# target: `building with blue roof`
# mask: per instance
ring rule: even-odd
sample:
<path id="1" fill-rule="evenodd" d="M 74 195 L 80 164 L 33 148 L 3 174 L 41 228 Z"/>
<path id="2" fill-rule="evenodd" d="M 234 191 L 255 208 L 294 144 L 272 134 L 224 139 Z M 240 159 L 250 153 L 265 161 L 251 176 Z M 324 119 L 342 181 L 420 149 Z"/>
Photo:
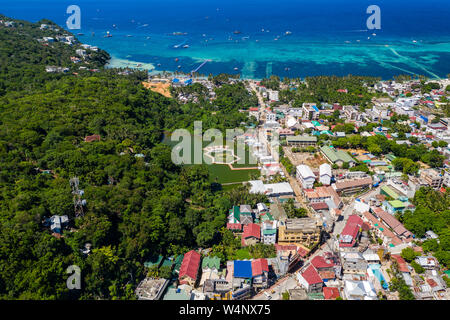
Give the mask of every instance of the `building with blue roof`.
<path id="1" fill-rule="evenodd" d="M 252 268 L 251 261 L 243 260 L 235 260 L 234 263 L 234 277 L 236 278 L 240 278 L 251 279 L 252 277 Z"/>

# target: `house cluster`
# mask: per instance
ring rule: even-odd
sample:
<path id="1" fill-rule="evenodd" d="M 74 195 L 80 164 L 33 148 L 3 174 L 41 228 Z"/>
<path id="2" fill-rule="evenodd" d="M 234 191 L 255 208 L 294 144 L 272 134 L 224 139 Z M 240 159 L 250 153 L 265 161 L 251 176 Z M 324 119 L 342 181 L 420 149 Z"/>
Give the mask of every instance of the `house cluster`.
<path id="1" fill-rule="evenodd" d="M 4 26 L 5 27 L 10 28 L 15 27 L 16 23 L 13 21 L 8 21 L 1 19 L 0 21 L 0 25 Z"/>
<path id="2" fill-rule="evenodd" d="M 43 224 L 44 227 L 48 227 L 54 237 L 58 238 L 62 237 L 63 232 L 65 228 L 67 228 L 69 223 L 69 219 L 67 215 L 61 215 L 63 216 L 55 215 L 54 215 L 49 218 L 44 219 Z"/>

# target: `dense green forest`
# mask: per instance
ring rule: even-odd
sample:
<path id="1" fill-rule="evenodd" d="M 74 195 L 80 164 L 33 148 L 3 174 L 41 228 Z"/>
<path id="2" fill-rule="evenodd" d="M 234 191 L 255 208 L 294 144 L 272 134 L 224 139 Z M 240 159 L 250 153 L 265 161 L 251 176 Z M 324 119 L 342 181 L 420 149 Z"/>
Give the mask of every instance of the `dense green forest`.
<path id="1" fill-rule="evenodd" d="M 368 88 L 381 80 L 380 78 L 349 75 L 345 77 L 329 76 L 306 77 L 305 82 L 300 84 L 295 90 L 287 89 L 280 91 L 280 102 L 287 103 L 292 102 L 293 107 L 301 107 L 304 102 L 313 102 L 318 104 L 323 103 L 338 103 L 342 105 L 358 105 L 363 109 L 371 104 L 371 99 L 381 94 L 370 93 Z M 268 80 L 264 80 L 264 83 L 268 83 L 272 88 L 274 85 L 275 77 Z M 347 89 L 347 92 L 339 92 L 338 90 Z"/>
<path id="2" fill-rule="evenodd" d="M 444 193 L 428 188 L 420 188 L 415 194 L 413 201 L 416 207 L 414 211 L 406 211 L 397 217 L 404 223 L 406 228 L 415 234 L 418 239 L 424 237 L 426 231 L 431 230 L 435 232 L 439 237 L 439 242 L 435 239 L 430 239 L 425 241 L 421 244 L 425 252 L 432 252 L 439 262 L 448 268 L 450 265 L 450 191 L 448 188 Z"/>
<path id="3" fill-rule="evenodd" d="M 245 187 L 225 192 L 209 183 L 208 170 L 203 166 L 178 167 L 171 162 L 171 148 L 160 143 L 166 130 L 191 126 L 193 122 L 211 115 L 212 109 L 204 110 L 201 104 L 180 105 L 174 100 L 145 89 L 140 84 L 147 75 L 138 71 L 124 76 L 117 70 L 103 68 L 108 54 L 100 51 L 89 60 L 91 67 L 100 68 L 99 72 L 82 71 L 73 73 L 75 67 L 70 59 L 77 47 L 56 42 L 46 47 L 36 40 L 45 36 L 55 36 L 55 31 L 39 30 L 40 23 L 52 23 L 44 20 L 34 24 L 16 20 L 15 28 L 0 27 L 0 213 L 0 298 L 7 299 L 130 299 L 134 298 L 134 288 L 147 273 L 142 263 L 155 254 L 181 254 L 193 248 L 210 246 L 221 243 L 222 234 L 218 231 L 225 225 L 227 212 L 232 205 L 244 202 L 254 205 L 266 197 L 250 195 Z M 225 87 L 216 108 L 220 112 L 225 108 L 232 121 L 219 117 L 205 126 L 219 124 L 224 128 L 239 125 L 243 120 L 238 105 L 233 109 L 230 105 L 252 97 L 243 96 L 242 88 L 237 88 L 241 98 L 237 100 L 226 100 L 233 88 Z M 68 215 L 71 222 L 61 238 L 52 236 L 50 230 L 41 222 L 52 215 Z M 75 218 L 72 192 L 69 180 L 76 175 L 79 179 L 86 203 L 83 217 Z M 66 267 L 77 264 L 81 269 L 83 282 L 81 291 L 74 294 L 66 288 Z M 69 73 L 46 73 L 45 68 L 48 64 L 72 68 Z M 92 252 L 86 257 L 81 251 L 87 242 L 92 244 Z M 100 141 L 84 142 L 85 136 L 99 134 Z"/>

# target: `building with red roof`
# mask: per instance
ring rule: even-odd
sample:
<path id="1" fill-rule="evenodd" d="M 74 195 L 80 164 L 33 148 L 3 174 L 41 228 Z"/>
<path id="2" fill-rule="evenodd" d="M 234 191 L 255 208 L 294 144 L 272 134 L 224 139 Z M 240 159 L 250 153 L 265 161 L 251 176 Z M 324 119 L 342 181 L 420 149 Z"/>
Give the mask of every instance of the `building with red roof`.
<path id="1" fill-rule="evenodd" d="M 298 273 L 298 280 L 300 284 L 304 287 L 305 287 L 308 292 L 316 292 L 318 293 L 322 291 L 323 283 L 323 281 L 316 269 L 315 269 L 313 265 L 310 265 L 310 266 L 301 272 Z"/>
<path id="2" fill-rule="evenodd" d="M 334 300 L 339 297 L 340 297 L 340 294 L 338 288 L 332 287 L 323 287 L 323 293 L 325 300 Z"/>
<path id="3" fill-rule="evenodd" d="M 351 215 L 348 219 L 346 224 L 343 230 L 340 235 L 339 242 L 339 246 L 342 247 L 354 247 L 356 244 L 360 234 L 363 223 L 363 220 L 357 215 Z"/>
<path id="4" fill-rule="evenodd" d="M 260 241 L 261 235 L 261 229 L 259 225 L 252 223 L 248 223 L 250 224 L 244 225 L 244 228 L 241 240 L 241 245 L 246 246 L 253 245 Z"/>
<path id="5" fill-rule="evenodd" d="M 391 257 L 391 258 L 397 262 L 399 271 L 401 272 L 410 273 L 408 266 L 405 260 L 399 255 L 392 254 Z"/>
<path id="6" fill-rule="evenodd" d="M 267 259 L 263 258 L 259 258 L 261 259 L 256 259 L 252 260 L 251 265 L 252 263 L 252 276 L 254 277 L 262 275 L 265 271 L 267 274 L 269 270 L 268 266 L 268 262 Z"/>
<path id="7" fill-rule="evenodd" d="M 334 266 L 334 263 L 326 261 L 326 259 L 322 256 L 315 256 L 311 261 L 311 263 L 315 268 L 318 271 L 332 271 Z"/>
<path id="8" fill-rule="evenodd" d="M 242 227 L 243 225 L 239 223 L 227 223 L 226 228 L 229 230 L 233 231 L 240 232 L 242 231 Z"/>
<path id="9" fill-rule="evenodd" d="M 255 259 L 251 261 L 252 275 L 253 279 L 252 281 L 253 287 L 266 288 L 268 285 L 268 274 L 269 270 L 268 263 L 267 259 L 263 258 L 259 258 L 261 259 Z"/>
<path id="10" fill-rule="evenodd" d="M 191 250 L 185 254 L 179 271 L 179 275 L 178 279 L 180 284 L 186 284 L 194 287 L 198 277 L 201 256 L 197 251 Z"/>
<path id="11" fill-rule="evenodd" d="M 90 142 L 96 141 L 100 141 L 101 139 L 100 135 L 94 134 L 95 135 L 87 136 L 85 137 L 84 141 L 89 143 Z"/>

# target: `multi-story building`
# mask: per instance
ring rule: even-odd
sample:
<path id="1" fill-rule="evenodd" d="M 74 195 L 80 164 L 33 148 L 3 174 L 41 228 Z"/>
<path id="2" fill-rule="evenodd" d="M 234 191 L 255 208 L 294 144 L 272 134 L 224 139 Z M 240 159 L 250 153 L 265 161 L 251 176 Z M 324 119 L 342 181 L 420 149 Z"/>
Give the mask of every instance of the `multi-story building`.
<path id="1" fill-rule="evenodd" d="M 351 251 L 349 252 L 342 252 L 341 257 L 342 264 L 343 268 L 343 273 L 346 274 L 358 274 L 365 275 L 367 271 L 368 265 L 367 261 L 366 261 L 361 253 L 357 251 Z"/>
<path id="2" fill-rule="evenodd" d="M 346 195 L 355 193 L 367 188 L 371 188 L 373 181 L 371 176 L 360 179 L 346 180 L 341 180 L 332 185 L 335 190 L 340 194 L 344 194 Z"/>
<path id="3" fill-rule="evenodd" d="M 278 244 L 294 244 L 301 245 L 309 247 L 316 243 L 320 241 L 322 226 L 319 220 L 311 218 L 298 218 L 294 219 L 286 219 L 286 221 L 279 226 L 278 231 Z"/>
<path id="4" fill-rule="evenodd" d="M 277 228 L 277 221 L 267 221 L 262 223 L 261 232 L 261 240 L 262 238 L 264 244 L 275 244 L 276 242 Z"/>
<path id="5" fill-rule="evenodd" d="M 356 121 L 361 119 L 361 114 L 357 108 L 357 107 L 349 105 L 345 106 L 343 106 L 343 110 L 345 117 L 347 121 Z"/>
<path id="6" fill-rule="evenodd" d="M 330 165 L 326 163 L 323 164 L 319 166 L 319 181 L 324 185 L 329 185 L 331 184 L 332 172 L 331 168 L 332 169 Z"/>
<path id="7" fill-rule="evenodd" d="M 316 177 L 309 166 L 305 165 L 298 165 L 296 169 L 296 174 L 297 178 L 301 184 L 302 188 L 305 189 L 312 189 L 315 181 Z"/>
<path id="8" fill-rule="evenodd" d="M 427 185 L 435 189 L 437 189 L 441 188 L 444 180 L 444 177 L 437 171 L 433 169 L 429 169 L 425 170 L 421 170 L 420 177 L 421 180 Z"/>
<path id="9" fill-rule="evenodd" d="M 305 120 L 318 120 L 319 118 L 320 112 L 315 103 L 303 103 L 302 108 L 303 113 L 302 118 Z"/>

